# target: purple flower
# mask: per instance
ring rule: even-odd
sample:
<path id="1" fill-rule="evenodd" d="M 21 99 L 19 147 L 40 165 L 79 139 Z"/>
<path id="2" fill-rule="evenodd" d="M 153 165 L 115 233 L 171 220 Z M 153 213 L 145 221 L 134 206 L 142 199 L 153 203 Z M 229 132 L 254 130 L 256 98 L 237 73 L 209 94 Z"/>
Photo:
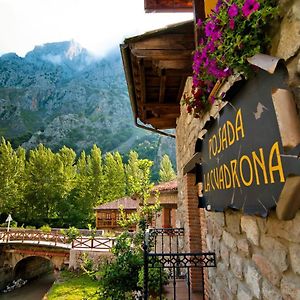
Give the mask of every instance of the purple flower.
<path id="1" fill-rule="evenodd" d="M 206 45 L 207 51 L 210 51 L 208 52 L 213 53 L 215 51 L 216 47 L 213 40 L 212 40 Z"/>
<path id="2" fill-rule="evenodd" d="M 216 27 L 216 30 L 212 32 L 211 33 L 211 41 L 215 42 L 216 41 L 220 39 L 222 34 L 221 31 L 219 31 Z"/>
<path id="3" fill-rule="evenodd" d="M 235 22 L 234 19 L 230 19 L 229 22 L 229 26 L 231 30 L 233 30 L 235 26 Z"/>
<path id="4" fill-rule="evenodd" d="M 222 0 L 218 0 L 218 2 L 217 3 L 214 11 L 217 13 L 219 12 L 220 8 L 223 4 L 223 1 Z"/>
<path id="5" fill-rule="evenodd" d="M 198 87 L 200 83 L 200 80 L 196 77 L 198 76 L 193 76 L 193 85 L 194 87 Z"/>
<path id="6" fill-rule="evenodd" d="M 242 8 L 243 15 L 246 17 L 247 17 L 251 14 L 259 9 L 260 5 L 260 3 L 255 0 L 246 0 Z"/>
<path id="7" fill-rule="evenodd" d="M 235 3 L 231 5 L 228 10 L 228 15 L 231 19 L 232 18 L 238 15 L 238 8 L 237 3 L 236 5 Z"/>
<path id="8" fill-rule="evenodd" d="M 212 35 L 216 30 L 217 29 L 215 23 L 211 21 L 207 22 L 207 23 L 205 27 L 205 35 L 208 37 Z"/>

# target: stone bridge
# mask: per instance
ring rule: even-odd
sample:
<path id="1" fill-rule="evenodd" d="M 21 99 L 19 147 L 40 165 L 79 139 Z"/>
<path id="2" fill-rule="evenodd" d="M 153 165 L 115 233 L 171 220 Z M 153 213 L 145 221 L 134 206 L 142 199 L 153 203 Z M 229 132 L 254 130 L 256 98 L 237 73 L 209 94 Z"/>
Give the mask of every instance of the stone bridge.
<path id="1" fill-rule="evenodd" d="M 37 277 L 46 272 L 54 269 L 59 270 L 64 266 L 71 268 L 76 268 L 80 267 L 82 253 L 87 253 L 89 257 L 94 260 L 98 260 L 100 256 L 112 255 L 110 251 L 114 243 L 114 238 L 108 238 L 101 236 L 79 236 L 71 240 L 67 237 L 57 231 L 46 233 L 39 230 L 12 230 L 8 232 L 0 229 L 0 290 L 4 288 L 11 281 L 18 278 L 29 279 Z"/>

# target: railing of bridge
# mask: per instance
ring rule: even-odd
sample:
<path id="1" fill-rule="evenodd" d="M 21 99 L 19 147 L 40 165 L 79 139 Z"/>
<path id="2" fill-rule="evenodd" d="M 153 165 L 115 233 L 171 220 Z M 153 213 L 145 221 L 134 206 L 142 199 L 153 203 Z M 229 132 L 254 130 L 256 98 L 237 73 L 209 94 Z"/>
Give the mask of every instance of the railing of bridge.
<path id="1" fill-rule="evenodd" d="M 0 243 L 18 242 L 23 243 L 31 243 L 38 244 L 49 243 L 49 246 L 58 246 L 65 245 L 71 248 L 76 249 L 87 249 L 101 251 L 110 251 L 114 245 L 115 241 L 114 237 L 94 236 L 87 236 L 85 231 L 81 232 L 86 235 L 80 235 L 77 237 L 72 239 L 56 230 L 49 232 L 44 232 L 40 230 L 22 229 L 15 229 L 8 231 L 0 229 Z"/>

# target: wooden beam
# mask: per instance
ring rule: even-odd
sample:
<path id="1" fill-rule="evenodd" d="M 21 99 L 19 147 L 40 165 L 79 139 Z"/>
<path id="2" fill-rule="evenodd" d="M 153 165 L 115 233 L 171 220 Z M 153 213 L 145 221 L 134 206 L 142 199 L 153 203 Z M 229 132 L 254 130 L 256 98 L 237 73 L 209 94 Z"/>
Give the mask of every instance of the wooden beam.
<path id="1" fill-rule="evenodd" d="M 193 4 L 194 14 L 195 21 L 196 23 L 199 19 L 204 20 L 205 18 L 205 5 L 204 0 L 193 0 Z"/>
<path id="2" fill-rule="evenodd" d="M 160 79 L 160 86 L 159 99 L 159 103 L 163 103 L 164 101 L 165 96 L 166 80 L 166 75 L 162 75 Z"/>
<path id="3" fill-rule="evenodd" d="M 146 109 L 148 115 L 152 113 L 153 115 L 158 116 L 158 115 L 165 116 L 165 115 L 176 116 L 176 117 L 178 116 L 180 112 L 180 107 L 178 103 L 177 106 L 172 106 L 161 108 L 161 107 L 149 109 Z"/>
<path id="4" fill-rule="evenodd" d="M 132 49 L 144 49 L 167 50 L 190 50 L 188 49 L 193 50 L 194 48 L 194 32 L 190 32 L 185 34 L 167 34 L 155 37 L 151 37 L 143 40 L 132 43 L 131 46 Z"/>
<path id="5" fill-rule="evenodd" d="M 154 128 L 159 129 L 168 129 L 175 128 L 176 126 L 176 118 L 168 118 L 170 119 L 164 118 L 148 118 L 150 119 L 141 120 L 146 124 L 151 124 Z"/>
<path id="6" fill-rule="evenodd" d="M 157 114 L 154 116 L 148 115 L 150 116 L 146 117 L 146 120 L 151 121 L 155 119 L 155 120 L 160 119 L 175 119 L 180 115 L 177 113 L 172 113 L 174 114 L 168 113 L 170 114 Z"/>
<path id="7" fill-rule="evenodd" d="M 194 16 L 194 20 L 195 28 L 197 28 L 196 26 L 198 19 L 205 20 L 205 5 L 204 0 L 193 0 Z M 195 29 L 195 47 L 197 47 L 199 40 L 199 36 L 200 38 L 201 34 L 198 29 Z"/>
<path id="8" fill-rule="evenodd" d="M 166 50 L 146 49 L 132 49 L 132 54 L 138 58 L 145 58 L 160 59 L 169 60 L 180 59 L 184 59 L 192 57 L 192 51 L 190 50 Z"/>
<path id="9" fill-rule="evenodd" d="M 183 76 L 181 80 L 180 86 L 178 91 L 177 102 L 180 102 L 182 97 L 182 96 L 185 86 L 187 78 L 188 77 Z"/>
<path id="10" fill-rule="evenodd" d="M 166 69 L 165 71 L 165 75 L 168 77 L 180 77 L 184 76 L 187 77 L 192 75 L 192 68 L 188 70 L 176 70 Z"/>
<path id="11" fill-rule="evenodd" d="M 168 78 L 167 79 L 167 86 L 170 87 L 177 87 L 177 89 L 179 84 L 180 84 L 181 77 L 184 76 L 185 76 L 185 72 L 183 72 L 184 75 L 178 71 L 178 73 L 176 70 L 177 76 L 174 76 L 166 75 L 170 73 L 171 73 L 171 70 L 166 70 L 166 72 L 167 74 L 165 74 Z M 152 87 L 159 87 L 160 83 L 160 77 L 156 75 L 154 76 L 149 76 L 147 73 L 146 79 L 147 87 L 148 89 Z"/>
<path id="12" fill-rule="evenodd" d="M 178 107 L 178 103 L 174 103 L 174 102 L 172 103 L 145 103 L 141 105 L 144 109 L 150 109 L 154 108 L 163 109 L 167 108 L 168 110 L 169 108 L 172 109 L 174 107 Z"/>
<path id="13" fill-rule="evenodd" d="M 153 67 L 156 68 L 163 69 L 182 70 L 191 70 L 192 68 L 192 57 L 191 59 L 173 60 L 153 60 Z"/>
<path id="14" fill-rule="evenodd" d="M 158 12 L 192 12 L 192 1 L 190 0 L 175 0 L 177 1 L 171 0 L 144 0 L 144 6 L 145 12 L 149 13 Z"/>
<path id="15" fill-rule="evenodd" d="M 138 59 L 139 74 L 140 78 L 141 88 L 141 99 L 142 103 L 145 103 L 146 101 L 146 94 L 145 77 L 144 66 L 143 59 Z"/>

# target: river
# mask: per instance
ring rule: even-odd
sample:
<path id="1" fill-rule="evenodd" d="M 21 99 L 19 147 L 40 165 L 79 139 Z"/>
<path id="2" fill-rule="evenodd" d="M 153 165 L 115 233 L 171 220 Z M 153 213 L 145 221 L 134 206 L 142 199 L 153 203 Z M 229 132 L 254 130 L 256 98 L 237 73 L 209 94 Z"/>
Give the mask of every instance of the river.
<path id="1" fill-rule="evenodd" d="M 28 283 L 24 286 L 9 293 L 4 294 L 0 293 L 0 300 L 42 300 L 45 295 L 52 285 L 55 280 L 54 274 L 52 273 L 50 274 L 46 274 Z"/>

